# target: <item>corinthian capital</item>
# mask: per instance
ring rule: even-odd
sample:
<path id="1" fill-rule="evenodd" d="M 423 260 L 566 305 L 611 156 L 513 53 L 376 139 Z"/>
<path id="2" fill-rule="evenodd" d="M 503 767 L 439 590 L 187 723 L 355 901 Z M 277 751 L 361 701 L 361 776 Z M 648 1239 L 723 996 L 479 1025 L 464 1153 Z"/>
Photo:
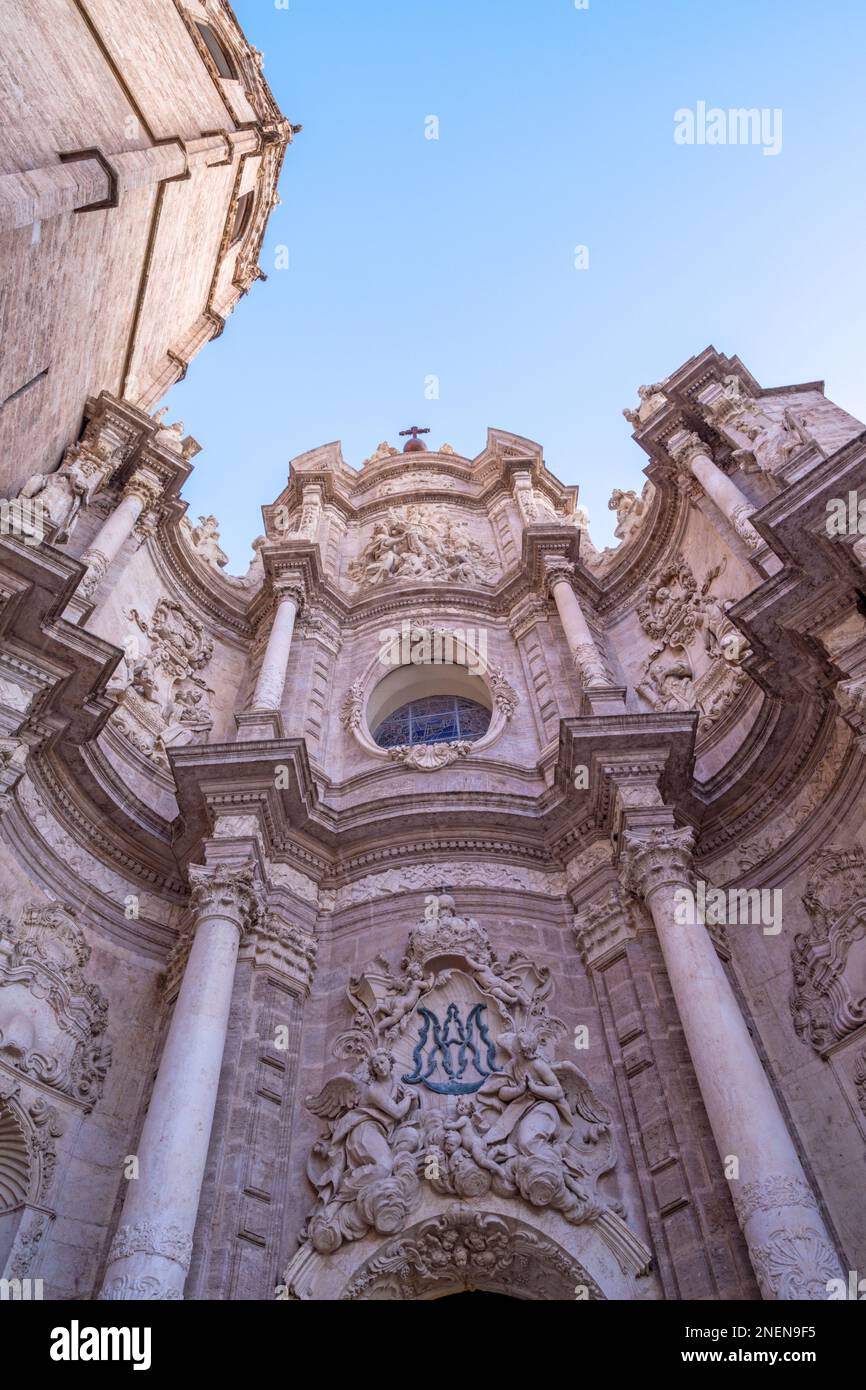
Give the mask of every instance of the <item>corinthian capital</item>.
<path id="1" fill-rule="evenodd" d="M 696 833 L 689 827 L 681 829 L 653 829 L 643 833 L 625 832 L 620 869 L 621 882 L 624 890 L 645 899 L 660 887 L 690 885 L 694 877 L 693 853 Z"/>
<path id="2" fill-rule="evenodd" d="M 263 911 L 263 896 L 254 870 L 251 866 L 236 867 L 219 865 L 214 867 L 190 865 L 188 875 L 192 889 L 191 904 L 197 917 L 224 914 L 235 919 L 239 931 L 249 930 L 257 924 Z"/>
<path id="3" fill-rule="evenodd" d="M 667 451 L 676 464 L 678 468 L 688 472 L 695 458 L 702 457 L 712 460 L 709 446 L 694 432 L 683 430 L 674 435 L 667 443 Z"/>
<path id="4" fill-rule="evenodd" d="M 585 964 L 590 967 L 621 948 L 628 941 L 634 939 L 634 931 L 629 920 L 628 914 L 618 893 L 613 892 L 604 900 L 590 903 L 579 910 L 574 917 L 575 942 Z"/>
<path id="5" fill-rule="evenodd" d="M 159 478 L 153 473 L 146 469 L 139 469 L 128 480 L 123 490 L 123 500 L 133 498 L 141 501 L 144 509 L 154 506 L 162 495 L 162 484 Z"/>
<path id="6" fill-rule="evenodd" d="M 288 575 L 274 579 L 272 587 L 275 599 L 277 604 L 289 599 L 293 601 L 298 609 L 302 607 L 305 596 L 305 591 L 302 579 L 296 575 Z"/>
<path id="7" fill-rule="evenodd" d="M 564 581 L 571 589 L 575 571 L 575 565 L 563 557 L 555 557 L 545 561 L 544 587 L 547 594 L 552 595 L 557 584 Z"/>

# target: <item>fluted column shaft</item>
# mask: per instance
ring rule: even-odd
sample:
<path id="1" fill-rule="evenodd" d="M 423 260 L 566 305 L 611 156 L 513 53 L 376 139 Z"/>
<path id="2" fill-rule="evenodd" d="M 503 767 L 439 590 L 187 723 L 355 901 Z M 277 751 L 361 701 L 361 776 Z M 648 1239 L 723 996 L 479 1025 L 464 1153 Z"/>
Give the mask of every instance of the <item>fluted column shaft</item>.
<path id="1" fill-rule="evenodd" d="M 279 710 L 282 701 L 296 616 L 301 602 L 298 589 L 277 590 L 277 606 L 255 690 L 252 705 L 252 710 Z"/>
<path id="2" fill-rule="evenodd" d="M 691 851 L 694 837 L 692 831 L 656 830 L 644 835 L 625 833 L 624 884 L 645 899 L 655 926 L 702 1096 L 763 1296 L 772 1299 L 825 1299 L 827 1280 L 841 1276 L 837 1258 L 769 1080 L 751 1038 L 734 992 L 704 924 L 682 922 L 676 894 L 692 886 Z"/>
<path id="3" fill-rule="evenodd" d="M 259 916 L 260 904 L 251 868 L 191 868 L 196 918 L 192 943 L 138 1147 L 139 1177 L 130 1180 L 118 1231 L 112 1243 L 101 1298 L 106 1299 L 181 1299 L 191 1256 L 193 1234 L 208 1151 L 226 1037 L 238 949 L 245 927 Z"/>

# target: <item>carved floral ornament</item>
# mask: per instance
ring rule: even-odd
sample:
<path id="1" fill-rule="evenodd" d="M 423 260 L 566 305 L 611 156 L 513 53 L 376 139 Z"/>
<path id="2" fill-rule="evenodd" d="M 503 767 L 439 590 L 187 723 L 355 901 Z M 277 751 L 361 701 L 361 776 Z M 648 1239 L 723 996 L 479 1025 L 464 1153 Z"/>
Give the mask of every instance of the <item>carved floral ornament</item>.
<path id="1" fill-rule="evenodd" d="M 73 911 L 59 905 L 32 905 L 26 908 L 17 927 L 7 918 L 0 919 L 0 1057 L 15 1070 L 84 1103 L 88 1111 L 100 1099 L 111 1062 L 111 1048 L 104 1036 L 108 1019 L 108 1002 L 99 987 L 87 979 L 85 971 L 91 952 Z"/>
<path id="2" fill-rule="evenodd" d="M 789 1003 L 797 1035 L 821 1054 L 866 1023 L 866 854 L 859 848 L 848 850 L 828 845 L 813 857 L 803 901 L 812 923 L 807 931 L 796 935 L 792 948 L 793 986 Z"/>
<path id="3" fill-rule="evenodd" d="M 419 771 L 438 770 L 470 755 L 474 751 L 488 749 L 513 718 L 520 704 L 520 698 L 501 666 L 491 665 L 470 639 L 470 630 L 423 624 L 406 624 L 404 633 L 395 633 L 391 670 L 407 664 L 420 669 L 429 665 L 432 674 L 448 665 L 465 667 L 485 684 L 490 698 L 491 722 L 487 732 L 475 742 L 461 741 L 382 748 L 374 740 L 367 722 L 366 712 L 373 692 L 383 678 L 384 667 L 381 652 L 363 675 L 351 684 L 341 703 L 340 716 L 343 726 L 366 752 L 383 761 L 388 759 Z"/>
<path id="4" fill-rule="evenodd" d="M 500 1240 L 504 1223 L 476 1221 L 477 1203 L 497 1199 L 515 1202 L 515 1217 L 534 1208 L 557 1213 L 566 1227 L 598 1222 L 633 1274 L 647 1268 L 649 1255 L 617 1215 L 620 1205 L 599 1191 L 600 1180 L 617 1162 L 610 1114 L 589 1080 L 571 1061 L 555 1060 L 555 1043 L 567 1030 L 546 1006 L 552 987 L 551 973 L 516 951 L 504 962 L 496 958 L 486 931 L 473 919 L 460 916 L 450 893 L 429 894 L 422 921 L 412 931 L 397 975 L 381 956 L 346 987 L 354 1022 L 336 1041 L 334 1055 L 352 1065 L 331 1078 L 306 1104 L 325 1126 L 310 1152 L 307 1173 L 317 1196 L 293 1267 L 371 1235 L 396 1237 L 423 1203 L 466 1204 L 452 1235 L 448 1217 L 423 1226 L 408 1265 L 423 1273 L 426 1253 L 444 1273 L 488 1244 L 484 1236 L 497 1232 L 496 1247 L 505 1259 L 515 1256 L 512 1240 Z M 387 1247 L 373 1276 L 393 1272 L 389 1262 L 403 1243 Z"/>

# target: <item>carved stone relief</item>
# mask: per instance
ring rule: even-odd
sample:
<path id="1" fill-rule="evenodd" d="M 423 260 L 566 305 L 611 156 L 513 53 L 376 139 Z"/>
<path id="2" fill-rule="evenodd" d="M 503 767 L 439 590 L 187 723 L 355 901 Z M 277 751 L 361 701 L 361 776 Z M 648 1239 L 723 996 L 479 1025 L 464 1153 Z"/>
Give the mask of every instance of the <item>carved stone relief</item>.
<path id="1" fill-rule="evenodd" d="M 186 517 L 180 519 L 180 532 L 189 547 L 202 562 L 219 571 L 224 570 L 228 563 L 228 557 L 219 544 L 220 534 L 218 521 L 215 516 L 200 516 L 198 526 L 194 527 Z"/>
<path id="2" fill-rule="evenodd" d="M 175 601 L 163 597 L 158 603 L 150 620 L 145 620 L 136 609 L 127 610 L 126 615 L 149 639 L 149 652 L 140 655 L 136 642 L 128 642 L 126 657 L 108 688 L 119 704 L 112 722 L 142 753 L 163 766 L 168 766 L 167 748 L 206 741 L 213 726 L 210 698 L 215 693 L 200 674 L 213 656 L 213 642 L 205 634 L 202 624 Z"/>
<path id="3" fill-rule="evenodd" d="M 809 930 L 796 936 L 792 948 L 793 986 L 790 1001 L 793 1023 L 798 1035 L 820 1053 L 866 1023 L 866 854 L 860 849 L 846 850 L 830 846 L 819 851 L 810 862 L 811 870 L 803 901 L 812 922 Z"/>
<path id="4" fill-rule="evenodd" d="M 108 1018 L 108 1001 L 98 986 L 87 979 L 85 971 L 91 951 L 71 909 L 56 905 L 26 907 L 17 927 L 8 919 L 0 919 L 0 1057 L 24 1076 L 31 1076 L 66 1095 L 84 1101 L 88 1110 L 100 1099 L 111 1062 L 111 1047 L 105 1037 Z"/>
<path id="5" fill-rule="evenodd" d="M 738 376 L 732 374 L 726 378 L 724 388 L 705 393 L 706 399 L 702 400 L 705 417 L 734 447 L 733 458 L 745 473 L 760 472 L 774 476 L 796 455 L 811 448 L 817 448 L 823 456 L 823 451 L 811 432 L 805 415 L 785 406 L 778 416 L 749 394 Z"/>
<path id="6" fill-rule="evenodd" d="M 613 1168 L 616 1158 L 608 1111 L 574 1063 L 552 1059 L 552 1043 L 566 1031 L 562 1022 L 548 1014 L 551 975 L 518 952 L 499 962 L 481 925 L 459 915 L 450 894 L 430 894 L 422 922 L 412 932 L 398 976 L 380 957 L 363 975 L 351 978 L 346 992 L 354 1013 L 353 1026 L 338 1038 L 334 1054 L 357 1065 L 331 1079 L 307 1105 L 327 1126 L 309 1155 L 308 1176 L 319 1197 L 304 1237 L 322 1255 L 373 1232 L 391 1236 L 404 1228 L 420 1201 L 424 1181 L 438 1194 L 471 1201 L 491 1193 L 559 1212 L 566 1222 L 579 1225 L 615 1208 L 598 1190 L 599 1179 Z"/>
<path id="7" fill-rule="evenodd" d="M 724 572 L 726 560 L 709 571 L 700 587 L 688 561 L 681 554 L 666 565 L 649 583 L 637 611 L 642 629 L 654 641 L 634 687 L 655 709 L 671 711 L 700 709 L 699 734 L 708 735 L 750 679 L 740 665 L 747 652 L 746 643 L 726 614 L 732 600 L 723 600 L 711 591 L 715 580 Z"/>
<path id="8" fill-rule="evenodd" d="M 64 544 L 69 540 L 82 510 L 89 505 L 97 492 L 124 461 L 128 451 L 105 429 L 104 422 L 91 420 L 80 441 L 69 448 L 59 468 L 52 474 L 35 473 L 25 484 L 20 493 L 21 499 L 38 500 L 43 512 L 43 517 L 58 528 L 54 537 L 54 544 Z"/>
<path id="9" fill-rule="evenodd" d="M 471 536 L 464 520 L 450 518 L 439 509 L 412 506 L 391 511 L 386 519 L 375 522 L 372 534 L 359 558 L 350 566 L 349 575 L 359 586 L 374 587 L 384 583 L 417 580 L 475 584 L 492 582 L 495 571 L 495 560 L 492 552 Z"/>
<path id="10" fill-rule="evenodd" d="M 597 1300 L 605 1297 L 593 1279 L 554 1242 L 496 1214 L 475 1212 L 470 1208 L 455 1206 L 402 1238 L 394 1240 L 364 1266 L 343 1295 L 344 1300 L 373 1301 L 404 1301 L 436 1296 L 449 1289 L 494 1289 L 508 1291 L 526 1299 L 573 1301 L 579 1288 L 586 1299 Z"/>

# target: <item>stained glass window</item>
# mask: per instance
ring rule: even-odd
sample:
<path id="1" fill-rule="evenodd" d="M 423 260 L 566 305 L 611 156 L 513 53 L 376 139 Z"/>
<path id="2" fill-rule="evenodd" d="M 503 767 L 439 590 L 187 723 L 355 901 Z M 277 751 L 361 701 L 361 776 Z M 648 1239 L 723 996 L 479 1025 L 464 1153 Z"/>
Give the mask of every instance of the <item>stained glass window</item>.
<path id="1" fill-rule="evenodd" d="M 375 743 L 384 748 L 457 741 L 476 741 L 486 733 L 490 723 L 490 711 L 475 701 L 466 698 L 449 695 L 441 695 L 416 700 L 402 706 L 380 723 L 374 734 Z"/>

